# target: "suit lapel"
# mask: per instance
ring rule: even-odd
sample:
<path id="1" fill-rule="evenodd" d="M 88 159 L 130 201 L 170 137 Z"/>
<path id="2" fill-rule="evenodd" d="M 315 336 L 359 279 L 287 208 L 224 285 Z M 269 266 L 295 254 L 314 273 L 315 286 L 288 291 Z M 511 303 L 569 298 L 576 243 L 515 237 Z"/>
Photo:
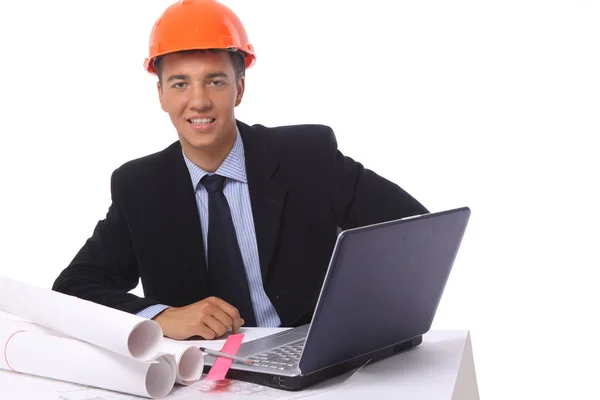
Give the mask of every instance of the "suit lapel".
<path id="1" fill-rule="evenodd" d="M 276 247 L 281 217 L 286 193 L 285 189 L 279 186 L 273 177 L 278 165 L 276 160 L 266 145 L 260 131 L 241 122 L 237 121 L 244 146 L 246 165 L 246 171 L 257 241 L 262 277 L 265 280 Z"/>
<path id="2" fill-rule="evenodd" d="M 207 296 L 209 292 L 207 281 L 207 269 L 205 260 L 202 233 L 195 195 L 188 169 L 184 162 L 180 143 L 176 142 L 165 150 L 165 155 L 163 167 L 164 175 L 161 180 L 163 192 L 161 198 L 164 203 L 161 207 L 168 213 L 168 227 L 165 234 L 173 236 L 169 239 L 173 246 L 173 260 L 179 260 L 181 264 L 177 266 L 185 276 L 198 285 L 198 289 Z"/>

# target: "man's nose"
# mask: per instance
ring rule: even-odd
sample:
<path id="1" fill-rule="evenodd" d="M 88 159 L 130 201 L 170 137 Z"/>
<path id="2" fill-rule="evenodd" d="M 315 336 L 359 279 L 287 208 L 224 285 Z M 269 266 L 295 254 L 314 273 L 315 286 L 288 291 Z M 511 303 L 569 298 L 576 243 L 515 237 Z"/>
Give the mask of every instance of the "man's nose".
<path id="1" fill-rule="evenodd" d="M 210 109 L 212 105 L 209 95 L 204 85 L 198 84 L 199 85 L 194 85 L 192 89 L 190 103 L 190 107 L 195 109 L 202 110 Z"/>

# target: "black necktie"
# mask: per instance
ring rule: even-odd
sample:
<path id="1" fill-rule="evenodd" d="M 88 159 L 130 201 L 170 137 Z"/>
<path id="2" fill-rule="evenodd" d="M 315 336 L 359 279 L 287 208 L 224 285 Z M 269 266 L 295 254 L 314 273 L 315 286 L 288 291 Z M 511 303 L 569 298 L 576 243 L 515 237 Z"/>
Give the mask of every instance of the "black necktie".
<path id="1" fill-rule="evenodd" d="M 237 239 L 229 206 L 223 191 L 225 177 L 218 175 L 205 175 L 201 181 L 208 193 L 208 203 L 209 219 L 207 244 L 208 250 L 208 271 L 209 283 L 213 294 L 231 304 L 239 310 L 241 316 L 245 321 L 244 326 L 257 326 L 253 309 L 244 265 Z"/>

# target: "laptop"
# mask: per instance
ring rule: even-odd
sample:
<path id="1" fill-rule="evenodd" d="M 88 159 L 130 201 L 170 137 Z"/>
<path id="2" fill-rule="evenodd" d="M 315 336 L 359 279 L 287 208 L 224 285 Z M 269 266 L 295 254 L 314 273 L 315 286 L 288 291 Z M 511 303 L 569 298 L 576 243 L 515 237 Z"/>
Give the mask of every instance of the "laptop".
<path id="1" fill-rule="evenodd" d="M 362 366 L 411 349 L 422 343 L 423 335 L 430 330 L 435 314 L 460 245 L 470 216 L 470 208 L 465 207 L 404 218 L 342 231 L 338 236 L 311 323 L 241 344 L 237 355 L 254 360 L 252 366 L 234 360 L 227 375 L 228 378 L 289 390 L 298 390 Z M 215 363 L 216 357 L 205 356 L 205 372 Z"/>

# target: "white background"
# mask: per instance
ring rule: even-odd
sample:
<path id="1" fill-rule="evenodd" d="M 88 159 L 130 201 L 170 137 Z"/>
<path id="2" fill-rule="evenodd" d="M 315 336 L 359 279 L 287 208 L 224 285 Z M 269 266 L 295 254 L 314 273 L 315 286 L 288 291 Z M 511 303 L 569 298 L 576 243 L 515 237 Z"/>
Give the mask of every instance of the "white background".
<path id="1" fill-rule="evenodd" d="M 434 329 L 463 328 L 472 330 L 475 360 L 482 399 L 598 398 L 599 348 L 597 270 L 600 264 L 597 136 L 600 131 L 600 10 L 598 2 L 579 0 L 547 1 L 346 1 L 224 0 L 243 20 L 259 57 L 256 65 L 247 72 L 247 91 L 236 117 L 250 124 L 322 123 L 334 127 L 342 151 L 409 191 L 433 211 L 468 205 L 474 213 L 434 323 Z M 1 195 L 0 218 L 0 274 L 48 287 L 77 252 L 109 207 L 109 180 L 112 170 L 128 160 L 160 150 L 178 138 L 166 114 L 159 108 L 154 79 L 142 69 L 151 25 L 170 1 L 0 1 L 0 71 L 1 75 L 0 160 Z"/>

